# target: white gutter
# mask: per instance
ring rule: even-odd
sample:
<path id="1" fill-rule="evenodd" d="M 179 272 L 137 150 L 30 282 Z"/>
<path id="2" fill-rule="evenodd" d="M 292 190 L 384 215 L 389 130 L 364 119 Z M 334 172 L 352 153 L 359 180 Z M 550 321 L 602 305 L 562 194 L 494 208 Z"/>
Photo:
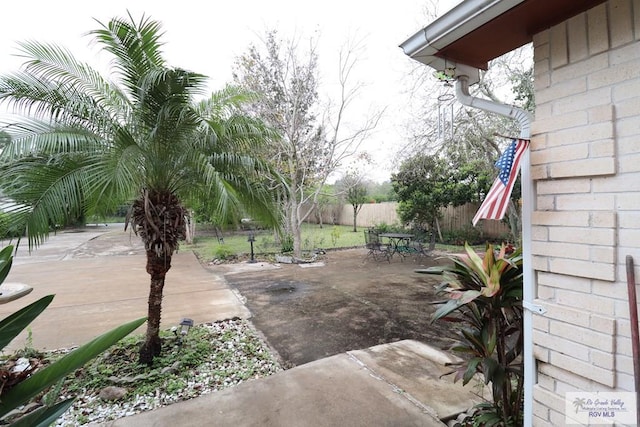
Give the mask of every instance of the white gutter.
<path id="1" fill-rule="evenodd" d="M 447 59 L 436 56 L 438 52 L 454 42 L 526 0 L 465 0 L 429 25 L 416 33 L 400 45 L 406 55 L 415 60 L 439 70 L 454 66 L 456 67 L 456 75 L 465 75 L 469 77 L 471 85 L 478 81 L 477 69 L 461 63 L 457 63 L 453 57 Z"/>
<path id="2" fill-rule="evenodd" d="M 532 265 L 531 238 L 531 232 L 534 192 L 530 169 L 530 150 L 526 150 L 521 163 L 522 182 L 522 242 L 523 264 L 523 306 L 524 310 L 523 329 L 524 337 L 523 341 L 524 379 L 524 415 L 523 426 L 533 426 L 533 387 L 536 381 L 536 373 L 535 360 L 533 352 L 533 329 L 532 318 L 533 311 L 541 315 L 545 312 L 544 308 L 532 304 L 535 297 L 534 286 L 534 271 Z M 456 94 L 458 99 L 463 105 L 494 113 L 511 118 L 517 121 L 520 127 L 520 138 L 530 139 L 532 115 L 525 110 L 509 105 L 497 103 L 489 100 L 473 97 L 469 93 L 469 80 L 467 76 L 459 76 L 456 85 Z"/>
<path id="3" fill-rule="evenodd" d="M 494 113 L 511 118 L 517 121 L 520 127 L 520 138 L 526 139 L 530 139 L 531 133 L 531 123 L 533 119 L 532 115 L 527 111 L 517 107 L 505 104 L 498 103 L 490 100 L 474 97 L 469 94 L 469 77 L 465 75 L 461 75 L 457 77 L 456 91 L 456 95 L 459 102 L 463 105 Z M 528 164 L 523 164 L 523 168 L 526 165 L 528 169 Z"/>

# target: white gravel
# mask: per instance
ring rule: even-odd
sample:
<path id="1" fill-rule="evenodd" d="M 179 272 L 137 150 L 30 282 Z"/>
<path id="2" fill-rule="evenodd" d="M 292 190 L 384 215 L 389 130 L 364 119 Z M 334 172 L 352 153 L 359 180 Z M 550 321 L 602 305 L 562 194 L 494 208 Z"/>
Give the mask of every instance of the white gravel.
<path id="1" fill-rule="evenodd" d="M 282 369 L 265 344 L 247 321 L 235 319 L 206 325 L 213 331 L 211 345 L 220 350 L 207 361 L 191 371 L 187 377 L 186 385 L 167 394 L 158 390 L 144 395 L 128 396 L 121 402 L 106 402 L 101 400 L 96 393 L 79 395 L 73 405 L 54 425 L 59 426 L 75 426 L 84 424 L 105 422 L 151 410 L 177 402 L 234 386 L 244 381 L 267 376 Z M 224 354 L 223 361 L 215 361 Z M 60 396 L 61 400 L 71 396 Z"/>

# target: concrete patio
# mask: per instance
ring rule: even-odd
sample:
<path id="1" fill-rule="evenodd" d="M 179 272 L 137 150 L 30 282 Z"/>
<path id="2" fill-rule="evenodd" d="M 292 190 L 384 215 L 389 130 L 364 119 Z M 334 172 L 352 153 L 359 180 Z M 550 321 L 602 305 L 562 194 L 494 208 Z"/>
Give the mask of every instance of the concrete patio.
<path id="1" fill-rule="evenodd" d="M 103 426 L 337 426 L 442 426 L 442 421 L 466 410 L 480 400 L 472 386 L 465 387 L 453 383 L 450 376 L 442 378 L 453 358 L 418 341 L 405 340 L 364 349 L 358 349 L 295 367 L 263 379 L 249 381 L 228 389 L 108 423 Z M 33 292 L 17 301 L 0 306 L 0 316 L 4 317 L 32 301 L 50 293 L 57 294 L 52 304 L 32 325 L 34 347 L 50 349 L 79 345 L 114 326 L 145 315 L 149 279 L 145 271 L 144 253 L 138 239 L 116 226 L 87 228 L 79 232 L 57 234 L 31 255 L 24 249 L 18 252 L 7 282 L 23 283 L 33 287 Z M 193 253 L 184 250 L 175 256 L 167 278 L 163 315 L 165 328 L 174 325 L 185 315 L 199 323 L 227 319 L 233 317 L 250 318 L 251 314 L 223 278 L 202 267 Z M 10 346 L 14 349 L 24 346 L 26 337 L 23 333 Z"/>

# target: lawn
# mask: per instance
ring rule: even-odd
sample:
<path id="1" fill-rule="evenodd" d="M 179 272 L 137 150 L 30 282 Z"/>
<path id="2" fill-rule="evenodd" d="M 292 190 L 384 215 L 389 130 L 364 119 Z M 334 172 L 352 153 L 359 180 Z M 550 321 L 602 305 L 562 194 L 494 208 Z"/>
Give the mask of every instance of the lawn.
<path id="1" fill-rule="evenodd" d="M 250 230 L 219 231 L 217 235 L 213 227 L 203 224 L 198 226 L 194 243 L 183 247 L 195 251 L 201 259 L 228 259 L 249 255 L 251 246 L 248 240 L 250 234 Z M 369 227 L 358 227 L 354 233 L 352 225 L 322 225 L 305 223 L 302 228 L 303 244 L 303 251 L 310 252 L 316 249 L 334 249 L 364 247 L 365 243 L 363 233 Z M 282 244 L 277 244 L 272 230 L 254 230 L 254 254 L 264 256 L 285 252 Z M 436 251 L 453 253 L 463 251 L 463 246 L 437 242 Z M 97 218 L 91 218 L 89 222 L 94 223 L 124 223 L 124 217 Z M 473 245 L 480 251 L 484 250 L 485 244 Z"/>
<path id="2" fill-rule="evenodd" d="M 231 259 L 235 257 L 243 257 L 250 253 L 251 247 L 248 240 L 251 232 L 247 230 L 241 231 L 225 231 L 217 235 L 211 228 L 201 227 L 201 231 L 197 233 L 193 244 L 187 247 L 196 252 L 201 259 Z M 364 247 L 365 243 L 363 234 L 367 227 L 359 227 L 355 233 L 352 226 L 340 225 L 325 225 L 321 227 L 317 224 L 304 224 L 302 229 L 303 243 L 302 241 L 303 251 L 308 252 L 318 249 L 332 249 Z M 282 243 L 276 243 L 273 231 L 269 230 L 255 230 L 253 247 L 255 256 L 267 256 L 279 253 L 286 252 Z M 437 242 L 436 250 L 440 252 L 460 252 L 464 247 Z M 484 250 L 484 245 L 477 245 L 478 250 Z"/>
<path id="3" fill-rule="evenodd" d="M 202 259 L 216 258 L 222 259 L 249 254 L 251 246 L 248 239 L 251 232 L 246 230 L 230 232 L 226 231 L 218 234 L 224 241 L 220 241 L 213 230 L 203 228 L 202 232 L 197 232 L 194 244 L 190 246 Z M 325 225 L 321 227 L 316 224 L 304 224 L 302 230 L 303 241 L 302 246 L 304 251 L 310 252 L 316 249 L 345 248 L 364 246 L 364 237 L 363 233 L 366 228 L 358 228 L 358 232 L 353 232 L 352 226 L 335 225 Z M 277 243 L 272 230 L 253 230 L 255 240 L 253 246 L 255 255 L 265 255 L 283 252 L 283 243 Z"/>

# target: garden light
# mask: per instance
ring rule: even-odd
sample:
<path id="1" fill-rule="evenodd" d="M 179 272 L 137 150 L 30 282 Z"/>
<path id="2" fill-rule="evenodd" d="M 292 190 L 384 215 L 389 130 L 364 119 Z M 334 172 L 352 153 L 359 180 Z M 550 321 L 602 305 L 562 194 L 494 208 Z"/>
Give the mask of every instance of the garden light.
<path id="1" fill-rule="evenodd" d="M 254 250 L 253 245 L 255 240 L 255 236 L 253 232 L 250 232 L 248 236 L 248 241 L 250 244 L 250 260 L 247 262 L 251 263 L 255 263 L 256 261 L 254 257 Z"/>
<path id="2" fill-rule="evenodd" d="M 189 318 L 183 318 L 180 323 L 180 335 L 184 337 L 185 336 L 186 336 L 191 328 L 194 324 L 193 320 Z"/>

